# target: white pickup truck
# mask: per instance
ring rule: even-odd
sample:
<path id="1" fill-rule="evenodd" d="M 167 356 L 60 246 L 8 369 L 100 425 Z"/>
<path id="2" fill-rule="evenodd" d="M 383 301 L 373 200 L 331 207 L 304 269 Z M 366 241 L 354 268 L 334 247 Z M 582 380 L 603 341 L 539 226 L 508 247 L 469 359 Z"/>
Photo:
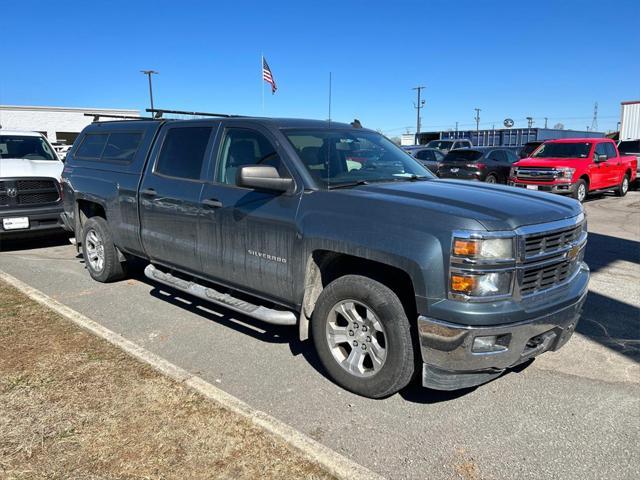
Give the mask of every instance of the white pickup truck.
<path id="1" fill-rule="evenodd" d="M 23 132 L 0 129 L 0 240 L 33 234 L 43 234 L 62 231 L 60 214 L 63 210 L 59 180 L 63 169 L 63 164 L 46 138 L 38 132 Z"/>

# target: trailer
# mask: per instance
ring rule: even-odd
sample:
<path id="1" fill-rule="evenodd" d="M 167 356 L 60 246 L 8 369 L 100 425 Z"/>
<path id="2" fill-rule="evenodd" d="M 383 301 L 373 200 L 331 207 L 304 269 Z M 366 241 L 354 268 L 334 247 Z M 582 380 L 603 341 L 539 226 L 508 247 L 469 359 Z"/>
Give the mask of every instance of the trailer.
<path id="1" fill-rule="evenodd" d="M 633 101 L 629 101 L 621 102 L 621 114 L 619 138 L 621 141 L 628 140 L 635 140 L 640 139 L 640 100 Z"/>

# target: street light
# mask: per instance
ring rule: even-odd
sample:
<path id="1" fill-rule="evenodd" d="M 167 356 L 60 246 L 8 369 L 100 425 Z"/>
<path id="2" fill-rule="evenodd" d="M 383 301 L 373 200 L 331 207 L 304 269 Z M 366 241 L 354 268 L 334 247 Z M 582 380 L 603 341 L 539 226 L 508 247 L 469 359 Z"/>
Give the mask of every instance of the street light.
<path id="1" fill-rule="evenodd" d="M 152 70 L 141 70 L 140 72 L 148 76 L 149 89 L 150 99 L 151 110 L 153 111 L 154 107 L 153 99 L 152 82 L 151 75 L 155 74 L 159 74 L 159 72 Z"/>

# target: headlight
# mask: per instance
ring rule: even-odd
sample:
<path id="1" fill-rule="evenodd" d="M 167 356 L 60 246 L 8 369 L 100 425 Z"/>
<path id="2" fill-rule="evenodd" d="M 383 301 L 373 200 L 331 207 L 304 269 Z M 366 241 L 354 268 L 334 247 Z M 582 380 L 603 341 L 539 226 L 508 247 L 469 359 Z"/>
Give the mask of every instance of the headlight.
<path id="1" fill-rule="evenodd" d="M 512 272 L 509 271 L 505 272 L 476 273 L 472 274 L 451 272 L 450 287 L 452 293 L 457 294 L 461 294 L 472 297 L 486 297 L 508 295 L 511 291 L 511 286 Z"/>
<path id="2" fill-rule="evenodd" d="M 514 258 L 514 242 L 513 238 L 499 238 L 469 239 L 454 238 L 452 252 L 455 257 L 461 257 L 479 260 L 509 260 Z"/>
<path id="3" fill-rule="evenodd" d="M 556 173 L 556 177 L 557 179 L 569 182 L 572 180 L 574 174 L 576 169 L 575 168 L 565 167 L 561 167 L 556 169 L 555 168 Z"/>

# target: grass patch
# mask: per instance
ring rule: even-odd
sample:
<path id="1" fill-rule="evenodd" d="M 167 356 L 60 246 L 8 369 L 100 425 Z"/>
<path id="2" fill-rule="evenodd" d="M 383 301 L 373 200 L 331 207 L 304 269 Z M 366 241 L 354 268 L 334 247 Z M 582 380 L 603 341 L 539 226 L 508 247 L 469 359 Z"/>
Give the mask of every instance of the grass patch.
<path id="1" fill-rule="evenodd" d="M 263 431 L 238 415 L 223 408 L 139 362 L 105 341 L 86 332 L 4 283 L 0 281 L 0 479 L 149 479 L 252 478 L 323 479 L 331 477 L 318 466 L 304 459 L 284 442 Z"/>

